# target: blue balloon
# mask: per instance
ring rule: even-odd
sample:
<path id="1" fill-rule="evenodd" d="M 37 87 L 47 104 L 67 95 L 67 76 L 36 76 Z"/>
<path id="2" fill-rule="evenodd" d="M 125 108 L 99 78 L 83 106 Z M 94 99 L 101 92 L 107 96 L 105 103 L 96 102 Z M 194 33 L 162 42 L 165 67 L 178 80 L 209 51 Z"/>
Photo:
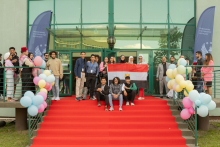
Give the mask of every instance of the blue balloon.
<path id="1" fill-rule="evenodd" d="M 55 82 L 55 78 L 54 75 L 50 75 L 46 78 L 46 82 L 52 83 Z"/>
<path id="2" fill-rule="evenodd" d="M 42 65 L 39 67 L 44 68 L 46 67 L 46 63 L 43 59 Z"/>
<path id="3" fill-rule="evenodd" d="M 44 71 L 44 69 L 40 69 L 41 71 L 42 74 Z"/>
<path id="4" fill-rule="evenodd" d="M 34 97 L 34 93 L 31 91 L 26 91 L 24 94 L 24 96 L 29 96 L 27 97 L 33 98 Z"/>
<path id="5" fill-rule="evenodd" d="M 33 105 L 32 105 L 28 107 L 28 111 L 29 115 L 34 116 L 38 114 L 38 110 L 37 106 Z"/>
<path id="6" fill-rule="evenodd" d="M 37 105 L 38 110 L 40 107 L 40 105 Z"/>
<path id="7" fill-rule="evenodd" d="M 42 104 L 44 100 L 43 96 L 39 95 L 37 95 L 33 97 L 33 104 L 37 106 L 38 105 Z"/>
<path id="8" fill-rule="evenodd" d="M 32 99 L 30 97 L 26 96 L 22 97 L 20 100 L 20 104 L 24 107 L 29 107 L 32 103 Z"/>
<path id="9" fill-rule="evenodd" d="M 203 94 L 201 98 L 200 98 L 202 103 L 206 105 L 210 103 L 212 99 L 210 95 L 208 94 L 204 94 L 204 96 Z"/>
<path id="10" fill-rule="evenodd" d="M 203 103 L 199 100 L 196 100 L 195 103 L 196 106 L 199 106 Z"/>
<path id="11" fill-rule="evenodd" d="M 166 80 L 168 83 L 171 79 L 170 78 L 166 76 Z"/>
<path id="12" fill-rule="evenodd" d="M 175 69 L 176 67 L 176 65 L 174 64 L 170 64 L 168 68 L 169 69 Z"/>
<path id="13" fill-rule="evenodd" d="M 203 95 L 207 94 L 203 92 L 201 93 L 200 94 L 200 99 Z"/>
<path id="14" fill-rule="evenodd" d="M 185 59 L 181 59 L 179 63 L 181 65 L 185 66 L 187 63 Z"/>
<path id="15" fill-rule="evenodd" d="M 212 100 L 209 104 L 205 105 L 208 107 L 208 110 L 214 110 L 216 107 L 216 103 Z"/>
<path id="16" fill-rule="evenodd" d="M 42 73 L 42 74 L 39 75 L 40 78 L 44 80 L 46 80 L 47 76 L 46 75 Z"/>
<path id="17" fill-rule="evenodd" d="M 52 74 L 52 70 L 48 70 L 51 72 Z"/>

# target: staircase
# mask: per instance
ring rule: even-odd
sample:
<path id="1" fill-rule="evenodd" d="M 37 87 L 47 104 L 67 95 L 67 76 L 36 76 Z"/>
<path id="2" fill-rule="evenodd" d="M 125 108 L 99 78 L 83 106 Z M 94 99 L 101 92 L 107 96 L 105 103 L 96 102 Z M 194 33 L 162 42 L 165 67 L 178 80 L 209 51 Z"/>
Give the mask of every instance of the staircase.
<path id="1" fill-rule="evenodd" d="M 43 121 L 34 132 L 34 136 L 32 139 L 32 143 L 31 147 L 98 147 L 138 147 L 180 147 L 194 146 L 194 139 L 190 130 L 186 129 L 189 127 L 182 120 L 179 115 L 178 107 L 172 105 L 172 101 L 167 101 L 152 97 L 148 97 L 144 100 L 136 100 L 135 102 L 136 106 L 123 106 L 123 112 L 118 111 L 118 101 L 114 101 L 114 105 L 115 111 L 111 112 L 105 112 L 104 107 L 102 102 L 102 107 L 97 107 L 97 102 L 89 100 L 77 102 L 74 97 L 63 98 L 61 101 L 53 101 L 49 111 L 45 112 L 47 116 L 43 116 Z"/>

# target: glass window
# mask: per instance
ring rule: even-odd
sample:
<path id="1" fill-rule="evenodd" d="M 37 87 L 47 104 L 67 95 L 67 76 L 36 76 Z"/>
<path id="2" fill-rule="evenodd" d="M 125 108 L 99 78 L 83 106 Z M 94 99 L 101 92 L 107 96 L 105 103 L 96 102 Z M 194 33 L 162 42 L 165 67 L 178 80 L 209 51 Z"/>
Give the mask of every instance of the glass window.
<path id="1" fill-rule="evenodd" d="M 167 4 L 168 4 L 167 0 L 142 0 L 142 22 L 145 23 L 167 23 L 168 21 L 167 17 L 168 15 L 168 8 Z"/>
<path id="2" fill-rule="evenodd" d="M 81 23 L 80 15 L 81 11 L 81 0 L 56 0 L 55 3 L 55 23 Z"/>
<path id="3" fill-rule="evenodd" d="M 140 21 L 140 0 L 115 0 L 114 3 L 114 21 L 117 22 L 122 22 L 139 23 Z"/>
<path id="4" fill-rule="evenodd" d="M 108 21 L 108 0 L 83 0 L 82 3 L 82 15 L 83 23 L 107 23 Z"/>
<path id="5" fill-rule="evenodd" d="M 187 23 L 190 19 L 194 17 L 194 0 L 170 0 L 170 23 Z M 194 25 L 194 22 L 193 23 Z"/>
<path id="6" fill-rule="evenodd" d="M 34 0 L 29 0 L 29 24 L 33 24 L 34 21 L 38 15 L 45 11 L 51 10 L 52 12 L 53 10 L 53 0 L 42 0 L 38 1 Z M 53 23 L 53 20 L 52 21 L 51 23 Z M 53 19 L 53 17 L 51 18 Z"/>

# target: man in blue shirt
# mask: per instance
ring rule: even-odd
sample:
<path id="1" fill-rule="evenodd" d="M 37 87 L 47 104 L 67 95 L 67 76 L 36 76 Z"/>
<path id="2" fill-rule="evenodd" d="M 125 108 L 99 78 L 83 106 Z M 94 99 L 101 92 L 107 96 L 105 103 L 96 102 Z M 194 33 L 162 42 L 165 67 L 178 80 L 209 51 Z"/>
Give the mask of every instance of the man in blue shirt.
<path id="1" fill-rule="evenodd" d="M 96 77 L 98 77 L 99 71 L 98 65 L 95 61 L 95 56 L 93 53 L 91 56 L 91 61 L 89 62 L 87 62 L 86 68 L 87 74 L 86 83 L 86 87 L 84 87 L 84 90 L 83 99 L 86 99 L 87 94 L 88 90 L 88 88 L 91 82 L 90 93 L 90 100 L 95 100 L 95 98 L 93 96 L 94 89 Z"/>
<path id="2" fill-rule="evenodd" d="M 86 76 L 87 64 L 85 57 L 86 52 L 85 54 L 85 52 L 81 52 L 80 56 L 82 57 L 80 59 L 79 57 L 76 61 L 74 70 L 76 81 L 76 100 L 79 101 L 80 101 L 80 99 L 82 95 L 82 90 L 84 86 L 85 76 Z"/>

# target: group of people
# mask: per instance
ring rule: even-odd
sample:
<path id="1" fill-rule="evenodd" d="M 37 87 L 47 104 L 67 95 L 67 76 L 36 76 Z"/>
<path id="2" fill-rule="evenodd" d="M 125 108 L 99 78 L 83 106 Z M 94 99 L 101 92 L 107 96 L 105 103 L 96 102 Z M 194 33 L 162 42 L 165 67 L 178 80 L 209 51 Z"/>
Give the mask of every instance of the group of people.
<path id="1" fill-rule="evenodd" d="M 205 54 L 205 59 L 202 58 L 202 53 L 201 51 L 197 51 L 196 54 L 197 62 L 193 63 L 193 65 L 200 65 L 200 67 L 193 67 L 193 71 L 192 73 L 188 75 L 189 79 L 189 80 L 193 80 L 194 86 L 195 84 L 195 89 L 200 90 L 202 87 L 201 92 L 205 86 L 206 88 L 207 86 L 206 93 L 212 95 L 212 88 L 211 90 L 212 84 L 212 79 L 213 75 L 212 73 L 214 68 L 213 67 L 214 64 L 212 55 L 209 53 Z M 163 98 L 163 92 L 165 86 L 166 94 L 168 94 L 169 90 L 167 86 L 166 75 L 167 77 L 166 72 L 170 64 L 174 64 L 178 66 L 176 62 L 174 61 L 176 60 L 174 56 L 171 56 L 170 59 L 170 63 L 168 63 L 166 57 L 162 57 L 162 63 L 159 64 L 157 70 L 156 80 L 159 81 L 160 94 L 160 98 Z M 184 57 L 184 55 L 182 55 L 178 58 L 185 58 L 187 65 L 190 65 L 189 60 L 189 59 Z M 203 66 L 211 66 L 209 67 L 201 67 Z"/>

